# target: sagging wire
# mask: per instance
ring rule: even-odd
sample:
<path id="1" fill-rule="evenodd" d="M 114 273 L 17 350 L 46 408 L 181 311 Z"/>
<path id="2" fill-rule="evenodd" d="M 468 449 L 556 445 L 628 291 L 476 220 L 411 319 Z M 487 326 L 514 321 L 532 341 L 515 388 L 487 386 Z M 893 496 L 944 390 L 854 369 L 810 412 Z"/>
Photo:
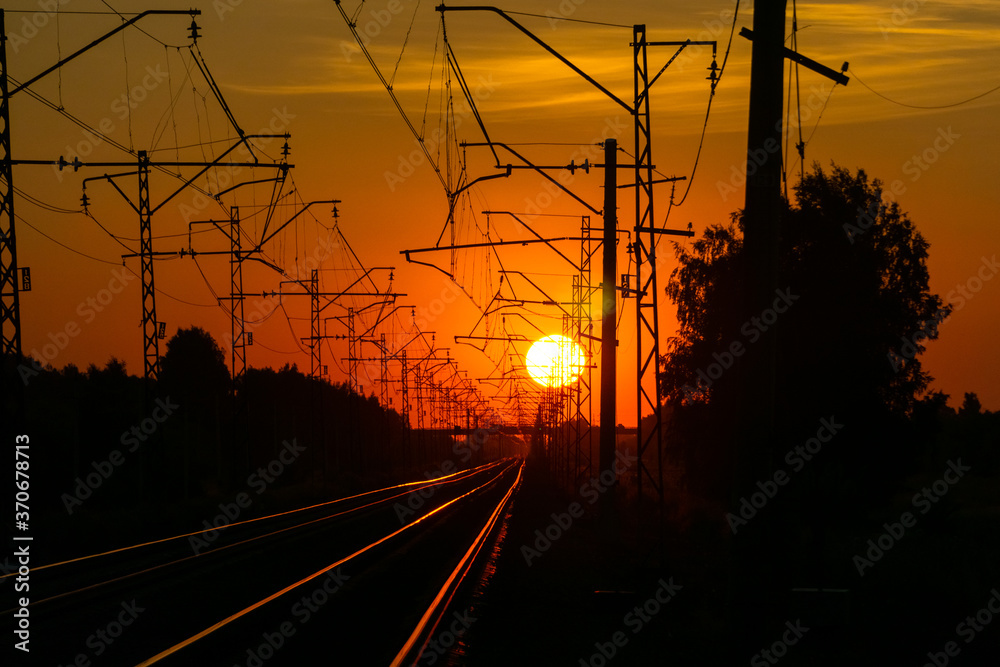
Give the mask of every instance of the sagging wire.
<path id="1" fill-rule="evenodd" d="M 816 122 L 808 137 L 802 143 L 802 148 L 801 157 L 804 164 L 804 149 L 811 141 L 817 130 L 833 93 L 837 86 L 835 84 L 830 90 L 817 118 Z M 792 167 L 793 171 L 797 164 Z M 787 196 L 787 189 L 786 191 L 786 198 Z"/>
<path id="2" fill-rule="evenodd" d="M 134 146 L 132 126 L 131 101 L 131 93 L 129 85 L 129 67 L 126 40 L 126 35 L 127 31 L 123 30 L 121 34 L 122 38 L 123 55 L 125 68 L 125 99 L 130 101 L 126 104 L 127 110 L 127 120 L 129 140 L 129 153 L 134 152 Z M 123 18 L 122 23 L 126 22 Z"/>
<path id="3" fill-rule="evenodd" d="M 877 91 L 867 84 L 851 69 L 847 67 L 847 70 L 853 78 L 857 80 L 860 84 L 872 93 L 881 98 L 893 104 L 907 108 L 915 109 L 928 110 L 946 109 L 961 106 L 991 94 L 1000 90 L 1000 85 L 994 87 L 984 92 L 958 102 L 940 105 L 917 105 L 901 102 L 891 98 Z"/>
<path id="4" fill-rule="evenodd" d="M 707 127 L 716 90 L 724 74 L 731 48 L 739 13 L 740 0 L 737 0 L 734 12 L 734 16 L 730 34 L 722 63 L 712 83 L 710 94 L 694 164 L 687 182 L 686 189 L 679 202 L 675 204 L 671 203 L 668 208 L 667 217 L 669 217 L 671 207 L 680 206 L 684 204 L 691 190 L 699 163 L 707 130 Z"/>
<path id="5" fill-rule="evenodd" d="M 96 257 L 75 249 L 57 240 L 43 232 L 29 222 L 19 214 L 15 213 L 15 218 L 42 236 L 56 244 L 76 254 L 91 260 L 116 266 L 120 264 L 119 262 L 106 260 Z"/>
<path id="6" fill-rule="evenodd" d="M 365 42 L 358 33 L 356 21 L 357 12 L 353 19 L 347 15 L 340 1 L 335 3 L 342 17 L 347 24 L 359 47 L 389 95 L 394 105 L 418 143 L 433 168 L 446 192 L 450 195 L 449 185 L 442 174 L 437 162 L 433 158 L 425 143 L 423 138 L 418 132 L 404 110 L 401 103 L 390 85 L 375 62 Z"/>
<path id="7" fill-rule="evenodd" d="M 799 62 L 789 61 L 788 84 L 786 96 L 786 110 L 784 127 L 785 137 L 785 154 L 781 166 L 785 200 L 788 200 L 788 159 L 791 146 L 791 124 L 792 84 L 794 76 L 797 119 L 796 127 L 798 134 L 798 141 L 795 146 L 797 151 L 800 168 L 800 179 L 804 177 L 804 162 L 806 142 L 803 142 L 800 85 Z M 793 0 L 792 30 L 789 37 L 792 51 L 798 52 L 797 35 L 799 30 L 797 22 L 797 2 Z"/>
<path id="8" fill-rule="evenodd" d="M 14 192 L 23 198 L 28 202 L 43 209 L 53 213 L 70 214 L 77 214 L 81 211 L 70 209 L 65 209 L 45 202 L 37 198 L 16 186 L 13 187 Z"/>
<path id="9" fill-rule="evenodd" d="M 393 84 L 405 51 L 420 5 L 420 0 L 417 0 L 411 20 L 410 24 L 405 35 L 402 47 L 394 68 L 393 73 L 389 81 L 390 86 Z"/>

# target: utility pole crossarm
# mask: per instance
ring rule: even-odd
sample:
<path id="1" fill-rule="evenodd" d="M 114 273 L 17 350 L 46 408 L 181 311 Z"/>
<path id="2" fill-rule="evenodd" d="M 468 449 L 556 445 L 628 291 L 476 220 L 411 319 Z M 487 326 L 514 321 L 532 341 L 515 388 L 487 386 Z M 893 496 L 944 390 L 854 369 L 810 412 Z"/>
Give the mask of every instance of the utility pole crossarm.
<path id="1" fill-rule="evenodd" d="M 787 47 L 783 47 L 783 56 L 791 60 L 832 80 L 836 83 L 847 86 L 849 79 L 842 71 L 838 72 Z M 753 42 L 754 36 L 753 31 L 747 28 L 743 27 L 739 35 Z M 844 68 L 846 71 L 846 62 Z"/>
<path id="2" fill-rule="evenodd" d="M 564 260 L 568 263 L 579 273 L 581 269 L 576 263 L 571 260 L 548 241 L 546 240 L 531 227 L 514 213 L 507 211 L 483 211 L 483 214 L 488 216 L 492 214 L 508 215 L 511 217 L 540 241 L 544 243 Z"/>
<path id="3" fill-rule="evenodd" d="M 644 227 L 640 227 L 637 231 L 653 234 L 660 234 L 680 236 L 688 237 L 692 237 L 695 235 L 694 231 L 688 230 L 678 230 Z"/>

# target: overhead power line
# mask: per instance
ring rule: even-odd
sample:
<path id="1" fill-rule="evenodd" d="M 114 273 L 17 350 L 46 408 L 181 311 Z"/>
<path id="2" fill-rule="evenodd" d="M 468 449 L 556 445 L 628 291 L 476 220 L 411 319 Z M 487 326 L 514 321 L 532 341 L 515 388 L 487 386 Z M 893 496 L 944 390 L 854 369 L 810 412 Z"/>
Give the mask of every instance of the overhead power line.
<path id="1" fill-rule="evenodd" d="M 891 103 L 907 108 L 929 110 L 953 108 L 966 104 L 979 99 L 1000 90 L 1000 84 L 984 92 L 960 101 L 952 103 L 940 105 L 917 105 L 906 103 L 893 99 L 874 89 L 866 83 L 852 70 L 848 69 L 851 75 L 864 87 L 877 96 Z"/>

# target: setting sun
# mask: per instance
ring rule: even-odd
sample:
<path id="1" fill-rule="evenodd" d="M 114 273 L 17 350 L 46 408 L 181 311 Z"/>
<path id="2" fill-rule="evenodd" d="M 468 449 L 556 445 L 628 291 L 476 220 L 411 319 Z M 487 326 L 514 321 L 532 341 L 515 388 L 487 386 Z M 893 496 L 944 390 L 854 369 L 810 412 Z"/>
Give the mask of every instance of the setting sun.
<path id="1" fill-rule="evenodd" d="M 555 387 L 570 384 L 578 379 L 587 362 L 586 356 L 581 346 L 567 337 L 559 335 L 550 335 L 537 340 L 528 351 L 526 359 L 527 371 L 535 382 L 545 387 Z"/>

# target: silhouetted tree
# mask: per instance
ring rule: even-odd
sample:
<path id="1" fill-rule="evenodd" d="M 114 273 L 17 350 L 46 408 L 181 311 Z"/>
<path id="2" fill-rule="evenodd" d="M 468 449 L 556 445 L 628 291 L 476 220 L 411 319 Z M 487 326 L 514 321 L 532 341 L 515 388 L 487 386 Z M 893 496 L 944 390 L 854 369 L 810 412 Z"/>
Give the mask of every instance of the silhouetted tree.
<path id="1" fill-rule="evenodd" d="M 880 180 L 869 180 L 863 169 L 854 174 L 835 164 L 829 174 L 816 165 L 795 188 L 796 205 L 788 205 L 780 223 L 779 284 L 777 325 L 779 330 L 778 401 L 788 415 L 806 412 L 810 420 L 825 411 L 840 410 L 838 414 L 882 412 L 907 413 L 931 379 L 919 364 L 924 340 L 937 338 L 938 325 L 951 311 L 928 287 L 927 243 L 895 202 L 884 202 Z M 775 313 L 762 313 L 759 320 L 741 321 L 745 267 L 742 212 L 736 212 L 728 226 L 713 225 L 690 248 L 675 245 L 679 266 L 672 274 L 666 292 L 678 307 L 679 335 L 669 340 L 662 362 L 662 378 L 670 402 L 713 402 L 716 396 L 736 391 L 735 374 L 715 372 L 716 380 L 707 372 L 713 364 L 724 366 L 732 344 L 738 342 L 744 350 L 751 348 L 764 328 L 775 323 Z"/>
<path id="2" fill-rule="evenodd" d="M 197 326 L 186 329 L 181 329 L 168 341 L 165 354 L 162 358 L 157 392 L 161 398 L 178 405 L 177 416 L 171 418 L 171 426 L 180 429 L 183 444 L 179 447 L 170 447 L 164 451 L 164 466 L 178 476 L 180 482 L 177 486 L 185 496 L 201 493 L 201 485 L 223 477 L 226 440 L 223 433 L 223 426 L 230 414 L 229 404 L 230 378 L 223 351 L 209 333 Z"/>
<path id="3" fill-rule="evenodd" d="M 954 414 L 954 410 L 947 405 L 950 396 L 942 391 L 932 391 L 917 402 L 917 408 L 927 414 L 936 417 Z"/>
<path id="4" fill-rule="evenodd" d="M 939 324 L 952 310 L 928 290 L 927 243 L 897 204 L 883 199 L 881 183 L 860 170 L 854 173 L 835 164 L 829 173 L 815 164 L 795 188 L 795 203 L 786 202 L 779 223 L 778 286 L 773 309 L 747 316 L 746 260 L 742 211 L 734 212 L 728 225 L 709 226 L 702 238 L 687 246 L 674 245 L 678 263 L 665 290 L 677 307 L 679 333 L 667 341 L 660 372 L 668 403 L 677 407 L 670 431 L 669 463 L 680 470 L 690 495 L 730 510 L 734 499 L 729 497 L 741 440 L 739 415 L 747 399 L 744 393 L 752 356 L 764 354 L 761 333 L 776 326 L 775 423 L 771 441 L 772 469 L 789 469 L 785 454 L 817 434 L 823 419 L 844 427 L 796 477 L 795 489 L 783 493 L 769 510 L 776 519 L 804 526 L 844 520 L 892 493 L 893 481 L 904 476 L 929 455 L 933 442 L 919 439 L 908 419 L 917 412 L 918 398 L 931 380 L 919 363 L 925 340 L 937 338 Z M 813 556 L 824 548 L 822 530 L 809 539 Z M 922 406 L 924 416 L 934 406 Z"/>
<path id="5" fill-rule="evenodd" d="M 160 375 L 161 393 L 168 394 L 185 405 L 186 409 L 193 410 L 196 406 L 207 411 L 214 411 L 220 398 L 229 392 L 230 375 L 226 365 L 224 352 L 209 333 L 197 326 L 186 329 L 181 329 L 167 342 L 166 353 L 162 358 Z"/>
<path id="6" fill-rule="evenodd" d="M 129 376 L 128 375 L 125 362 L 112 355 L 102 370 L 94 364 L 88 365 L 87 374 L 89 378 L 103 378 L 109 381 L 117 379 L 121 380 Z"/>
<path id="7" fill-rule="evenodd" d="M 982 410 L 980 401 L 976 393 L 972 392 L 973 393 L 965 393 L 963 403 L 958 412 L 959 416 L 964 417 L 968 417 L 981 414 Z"/>

